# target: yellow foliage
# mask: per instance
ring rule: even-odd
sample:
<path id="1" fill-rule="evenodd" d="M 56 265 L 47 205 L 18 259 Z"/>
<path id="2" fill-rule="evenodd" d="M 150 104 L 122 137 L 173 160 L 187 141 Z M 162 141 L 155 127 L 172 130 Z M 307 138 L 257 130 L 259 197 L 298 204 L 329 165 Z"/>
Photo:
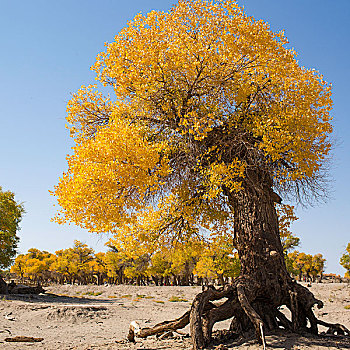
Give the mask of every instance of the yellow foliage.
<path id="1" fill-rule="evenodd" d="M 151 144 L 143 138 L 141 128 L 128 125 L 123 120 L 116 120 L 111 124 L 99 131 L 93 139 L 80 140 L 74 150 L 74 155 L 68 157 L 69 170 L 62 177 L 55 193 L 63 210 L 64 217 L 57 216 L 56 220 L 60 223 L 64 222 L 67 217 L 73 222 L 95 232 L 113 232 L 116 223 L 126 221 L 132 217 L 130 210 L 139 208 L 143 205 L 142 196 L 147 191 L 156 190 L 158 186 L 157 177 L 166 174 L 169 170 L 164 161 L 159 161 L 159 151 L 162 144 Z M 159 166 L 158 171 L 149 176 L 149 170 Z M 89 220 L 94 216 L 97 220 Z"/>
<path id="2" fill-rule="evenodd" d="M 350 244 L 349 242 L 346 248 L 346 252 L 341 256 L 340 261 L 341 266 L 347 270 L 346 274 L 345 272 L 345 277 L 350 277 Z"/>
<path id="3" fill-rule="evenodd" d="M 44 274 L 49 272 L 53 267 L 56 260 L 56 256 L 50 253 L 45 251 L 41 251 L 35 248 L 29 249 L 27 254 L 21 254 L 16 257 L 14 264 L 11 268 L 11 272 L 18 274 L 22 278 L 27 277 L 33 280 L 38 280 L 42 278 Z"/>
<path id="4" fill-rule="evenodd" d="M 218 278 L 221 276 L 237 278 L 240 272 L 240 262 L 237 253 L 234 252 L 233 240 L 229 232 L 227 233 L 213 234 L 203 247 L 203 250 L 200 255 L 194 271 L 199 277 L 214 278 Z"/>
<path id="5" fill-rule="evenodd" d="M 294 251 L 289 253 L 287 257 L 287 262 L 286 260 L 288 270 L 294 275 L 299 275 L 299 279 L 303 275 L 309 278 L 311 277 L 315 277 L 322 274 L 323 272 L 326 259 L 323 258 L 322 254 L 318 254 L 314 255 L 304 253 L 302 252 Z"/>
<path id="6" fill-rule="evenodd" d="M 96 90 L 96 86 L 82 87 L 69 102 L 67 119 L 72 136 L 76 142 L 72 155 L 68 156 L 68 171 L 64 173 L 53 193 L 62 209 L 55 219 L 58 223 L 72 222 L 93 232 L 111 232 L 114 236 L 112 245 L 118 247 L 121 260 L 132 260 L 160 255 L 162 245 L 168 251 L 174 240 L 183 243 L 197 237 L 206 237 L 210 232 L 220 234 L 232 232 L 232 211 L 227 202 L 227 192 L 241 191 L 242 181 L 252 169 L 264 168 L 275 184 L 289 188 L 294 181 L 315 181 L 330 150 L 329 134 L 332 130 L 331 122 L 331 87 L 318 72 L 299 66 L 294 50 L 286 48 L 287 40 L 282 32 L 274 33 L 264 21 L 247 16 L 234 1 L 216 1 L 194 0 L 181 1 L 168 12 L 153 11 L 146 15 L 139 14 L 123 28 L 98 56 L 92 70 L 96 72 L 98 82 L 113 89 L 113 101 Z M 137 273 L 131 264 L 129 276 Z M 287 211 L 288 223 L 293 217 Z"/>
<path id="7" fill-rule="evenodd" d="M 294 215 L 294 207 L 290 205 L 284 204 L 276 204 L 276 211 L 278 216 L 280 237 L 284 252 L 286 253 L 290 250 L 299 245 L 300 239 L 292 234 L 290 230 L 290 224 L 299 219 Z"/>

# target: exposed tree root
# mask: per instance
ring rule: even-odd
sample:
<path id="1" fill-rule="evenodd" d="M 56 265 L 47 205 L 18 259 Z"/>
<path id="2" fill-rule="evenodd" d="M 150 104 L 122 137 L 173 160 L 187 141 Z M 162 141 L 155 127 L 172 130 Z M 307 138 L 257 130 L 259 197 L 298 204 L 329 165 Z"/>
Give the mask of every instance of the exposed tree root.
<path id="1" fill-rule="evenodd" d="M 131 343 L 135 341 L 135 336 L 142 338 L 146 338 L 146 337 L 167 332 L 168 331 L 174 331 L 178 329 L 184 328 L 189 322 L 190 311 L 187 311 L 184 315 L 179 318 L 175 320 L 170 321 L 166 321 L 158 324 L 151 328 L 140 328 L 139 324 L 135 321 L 132 321 L 129 328 L 128 339 Z"/>
<path id="2" fill-rule="evenodd" d="M 350 331 L 344 326 L 340 324 L 333 324 L 320 320 L 316 320 L 318 325 L 319 324 L 329 328 L 327 332 L 327 334 L 336 335 L 334 334 L 341 335 L 345 335 L 350 336 Z"/>
<path id="3" fill-rule="evenodd" d="M 243 285 L 239 284 L 238 283 L 237 289 L 238 299 L 241 306 L 246 314 L 247 315 L 254 326 L 256 333 L 257 338 L 259 343 L 263 345 L 264 349 L 265 350 L 266 346 L 266 344 L 263 330 L 263 326 L 264 324 L 262 320 L 258 314 L 251 305 L 248 300 L 245 293 Z"/>
<path id="4" fill-rule="evenodd" d="M 350 336 L 350 332 L 345 326 L 338 324 L 333 324 L 319 320 L 315 317 L 312 308 L 315 304 L 319 308 L 323 307 L 323 303 L 315 298 L 309 290 L 293 281 L 288 281 L 288 288 L 281 299 L 274 300 L 274 294 L 270 299 L 268 294 L 263 297 L 258 285 L 248 278 L 239 278 L 233 284 L 217 289 L 211 286 L 196 296 L 189 311 L 177 319 L 160 323 L 150 328 L 141 328 L 134 320 L 130 326 L 128 340 L 135 341 L 135 337 L 145 338 L 152 335 L 161 334 L 171 331 L 176 331 L 190 324 L 190 331 L 194 350 L 203 349 L 211 344 L 213 340 L 212 333 L 213 326 L 217 322 L 232 318 L 230 329 L 219 336 L 223 337 L 238 338 L 236 337 L 246 338 L 255 333 L 257 340 L 266 349 L 265 332 L 282 329 L 299 333 L 318 334 L 318 325 L 328 327 L 327 335 Z M 288 319 L 279 309 L 283 304 L 291 311 L 292 319 Z M 223 298 L 228 298 L 222 304 L 212 302 L 218 301 Z"/>

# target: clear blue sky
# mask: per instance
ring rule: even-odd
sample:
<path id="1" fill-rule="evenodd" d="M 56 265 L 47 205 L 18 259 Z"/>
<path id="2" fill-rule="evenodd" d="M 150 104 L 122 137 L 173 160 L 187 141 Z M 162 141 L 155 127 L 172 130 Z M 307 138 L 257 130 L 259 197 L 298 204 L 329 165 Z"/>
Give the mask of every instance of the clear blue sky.
<path id="1" fill-rule="evenodd" d="M 21 226 L 19 252 L 25 252 L 32 247 L 53 251 L 72 246 L 74 239 L 78 239 L 90 245 L 97 250 L 102 250 L 107 237 L 92 235 L 73 226 L 59 226 L 49 220 L 55 213 L 54 200 L 49 193 L 67 166 L 65 158 L 72 144 L 65 126 L 65 109 L 71 93 L 75 92 L 81 85 L 93 82 L 94 76 L 89 69 L 98 53 L 104 49 L 104 42 L 111 42 L 115 34 L 138 12 L 145 13 L 153 9 L 168 10 L 175 1 L 163 0 L 101 0 L 97 1 L 85 0 L 0 0 L 0 181 L 0 186 L 16 193 L 17 200 L 24 203 L 26 213 Z M 338 140 L 332 171 L 334 182 L 331 186 L 333 199 L 324 205 L 306 209 L 298 208 L 297 213 L 300 219 L 293 226 L 293 230 L 301 239 L 301 250 L 314 254 L 320 252 L 327 258 L 327 272 L 345 273 L 339 264 L 339 259 L 350 239 L 349 175 L 350 171 L 349 106 L 350 59 L 349 36 L 350 0 L 295 0 L 291 1 L 271 0 L 239 0 L 239 4 L 244 6 L 248 14 L 267 21 L 275 32 L 283 29 L 291 44 L 298 53 L 300 64 L 320 71 L 333 84 L 335 136 Z"/>

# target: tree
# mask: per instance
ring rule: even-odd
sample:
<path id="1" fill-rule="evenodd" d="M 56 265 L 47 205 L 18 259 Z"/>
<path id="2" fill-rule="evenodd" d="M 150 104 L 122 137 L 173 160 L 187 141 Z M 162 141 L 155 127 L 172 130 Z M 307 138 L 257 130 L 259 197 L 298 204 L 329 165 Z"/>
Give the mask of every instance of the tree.
<path id="1" fill-rule="evenodd" d="M 11 272 L 15 273 L 18 277 L 19 275 L 22 283 L 26 270 L 26 261 L 27 259 L 25 255 L 23 254 L 19 254 L 16 258 L 12 267 L 11 268 Z"/>
<path id="2" fill-rule="evenodd" d="M 94 270 L 91 265 L 90 262 L 94 260 L 94 250 L 78 240 L 74 240 L 74 244 L 72 248 L 65 249 L 59 250 L 55 252 L 57 257 L 53 265 L 53 269 L 58 273 L 62 275 L 64 279 L 68 282 L 74 284 L 76 280 L 82 284 L 86 284 L 89 279 L 93 278 Z"/>
<path id="3" fill-rule="evenodd" d="M 324 271 L 324 270 L 326 259 L 324 259 L 322 254 L 319 253 L 313 256 L 312 257 L 312 261 L 311 268 L 309 272 L 311 276 L 313 283 L 319 275 L 321 279 Z"/>
<path id="4" fill-rule="evenodd" d="M 103 284 L 104 278 L 107 277 L 107 269 L 106 258 L 106 254 L 102 252 L 99 252 L 95 254 L 95 259 L 89 262 L 91 275 L 92 274 L 97 280 L 97 284 L 99 285 Z"/>
<path id="5" fill-rule="evenodd" d="M 340 264 L 347 270 L 345 274 L 345 277 L 350 278 L 350 242 L 347 246 L 346 250 L 346 254 L 345 252 L 340 259 Z"/>
<path id="6" fill-rule="evenodd" d="M 19 224 L 22 218 L 24 211 L 23 205 L 16 202 L 14 193 L 9 191 L 4 192 L 0 186 L 0 268 L 4 269 L 10 266 L 16 253 L 16 250 L 19 239 L 17 235 L 18 230 L 20 229 Z"/>
<path id="7" fill-rule="evenodd" d="M 0 185 L 0 269 L 6 269 L 12 264 L 14 256 L 16 255 L 16 250 L 19 239 L 17 235 L 19 229 L 19 224 L 22 218 L 24 211 L 23 205 L 16 202 L 14 193 L 9 191 L 3 191 Z M 0 293 L 7 293 L 6 284 L 0 275 Z"/>
<path id="8" fill-rule="evenodd" d="M 67 120 L 71 125 L 71 134 L 75 141 L 74 154 L 68 157 L 68 171 L 64 174 L 54 192 L 62 209 L 55 219 L 58 223 L 73 222 L 93 232 L 111 232 L 117 237 L 136 238 L 142 234 L 169 244 L 175 240 L 187 240 L 194 236 L 223 230 L 230 232 L 241 263 L 240 276 L 231 284 L 220 289 L 210 288 L 196 297 L 190 311 L 175 322 L 165 323 L 160 327 L 144 329 L 137 335 L 146 336 L 170 327 L 180 327 L 189 322 L 194 349 L 202 348 L 210 343 L 213 325 L 220 320 L 234 317 L 230 328 L 237 333 L 254 331 L 260 343 L 264 342 L 263 330 L 275 329 L 282 324 L 284 328 L 317 333 L 317 324 L 326 324 L 313 316 L 312 305 L 323 306 L 311 292 L 294 281 L 287 272 L 279 232 L 275 203 L 281 202 L 281 196 L 311 199 L 323 194 L 324 169 L 331 149 L 329 135 L 332 131 L 330 111 L 332 107 L 331 88 L 318 72 L 299 66 L 293 50 L 286 47 L 288 42 L 283 33 L 273 33 L 266 22 L 249 17 L 232 1 L 183 0 L 166 13 L 154 11 L 145 16 L 138 14 L 98 56 L 93 68 L 99 81 L 114 92 L 113 99 L 106 98 L 92 86 L 82 87 L 69 102 Z M 279 305 L 286 305 L 291 310 L 292 320 L 288 320 L 278 310 Z M 228 297 L 224 304 L 215 308 L 210 301 Z M 338 326 L 330 325 L 333 332 L 344 332 Z"/>
<path id="9" fill-rule="evenodd" d="M 321 254 L 312 255 L 303 253 L 303 252 L 294 251 L 288 254 L 287 259 L 287 268 L 290 273 L 295 276 L 298 276 L 299 282 L 303 278 L 308 281 L 315 281 L 318 275 L 321 278 L 324 270 L 325 262 L 326 261 Z"/>
<path id="10" fill-rule="evenodd" d="M 21 274 L 21 279 L 23 279 L 23 274 L 31 280 L 38 283 L 41 283 L 48 280 L 52 278 L 52 266 L 56 260 L 56 256 L 46 251 L 41 251 L 35 248 L 29 249 L 27 254 L 23 255 L 19 255 L 15 260 L 15 264 L 11 267 L 11 271 Z"/>

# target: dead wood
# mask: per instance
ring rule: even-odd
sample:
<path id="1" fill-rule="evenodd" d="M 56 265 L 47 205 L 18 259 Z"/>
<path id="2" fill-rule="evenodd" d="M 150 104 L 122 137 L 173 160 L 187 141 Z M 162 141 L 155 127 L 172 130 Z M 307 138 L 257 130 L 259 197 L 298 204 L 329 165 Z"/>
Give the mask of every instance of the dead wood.
<path id="1" fill-rule="evenodd" d="M 171 321 L 167 321 L 157 324 L 151 328 L 141 328 L 136 321 L 132 321 L 129 328 L 128 339 L 131 343 L 135 341 L 135 336 L 142 338 L 145 338 L 152 335 L 161 334 L 170 331 L 176 331 L 177 329 L 181 329 L 185 327 L 189 322 L 190 311 L 187 311 L 186 313 L 177 319 Z"/>
<path id="2" fill-rule="evenodd" d="M 17 337 L 5 338 L 6 343 L 7 342 L 40 342 L 44 340 L 44 338 L 38 338 L 23 336 L 15 336 Z"/>
<path id="3" fill-rule="evenodd" d="M 33 287 L 29 286 L 21 285 L 17 285 L 10 289 L 9 290 L 9 294 L 36 294 L 45 293 L 45 290 L 40 286 Z"/>

